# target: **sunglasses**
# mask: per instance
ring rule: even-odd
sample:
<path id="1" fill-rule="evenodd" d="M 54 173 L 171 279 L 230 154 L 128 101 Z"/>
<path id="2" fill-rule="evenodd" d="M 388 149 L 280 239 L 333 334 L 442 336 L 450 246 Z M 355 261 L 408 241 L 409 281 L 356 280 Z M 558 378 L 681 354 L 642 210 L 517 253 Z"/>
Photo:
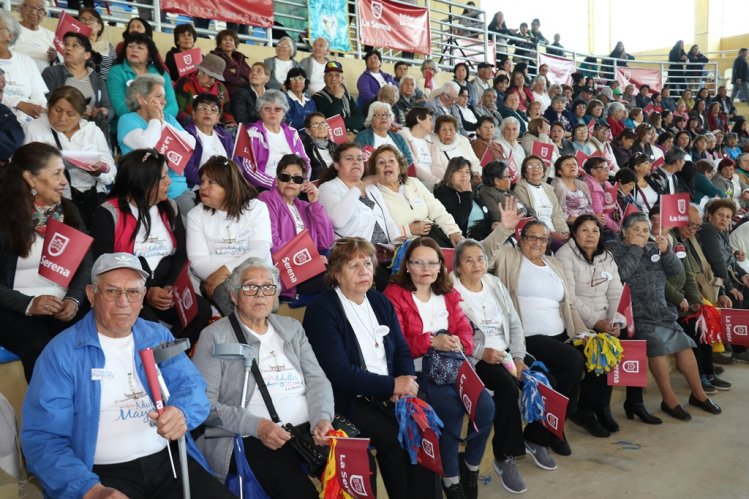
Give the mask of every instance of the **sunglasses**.
<path id="1" fill-rule="evenodd" d="M 303 176 L 292 176 L 288 174 L 282 173 L 278 175 L 278 180 L 286 183 L 291 181 L 292 182 L 300 185 L 304 183 L 305 179 Z"/>

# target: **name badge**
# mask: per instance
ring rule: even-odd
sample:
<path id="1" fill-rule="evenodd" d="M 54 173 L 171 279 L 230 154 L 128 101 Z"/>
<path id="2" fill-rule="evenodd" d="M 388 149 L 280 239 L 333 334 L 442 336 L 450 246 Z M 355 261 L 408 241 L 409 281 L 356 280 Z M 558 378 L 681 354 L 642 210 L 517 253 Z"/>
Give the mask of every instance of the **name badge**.
<path id="1" fill-rule="evenodd" d="M 113 375 L 111 371 L 101 368 L 91 368 L 91 380 L 96 381 L 113 379 Z"/>
<path id="2" fill-rule="evenodd" d="M 380 325 L 376 327 L 374 331 L 375 335 L 379 337 L 383 337 L 389 334 L 389 327 L 385 325 Z"/>
<path id="3" fill-rule="evenodd" d="M 612 280 L 613 277 L 612 274 L 606 271 L 603 271 L 601 274 L 602 278 L 603 278 L 608 281 Z"/>
<path id="4" fill-rule="evenodd" d="M 440 320 L 447 319 L 448 317 L 448 313 L 446 310 L 442 310 L 444 311 L 441 311 L 436 314 L 436 318 Z"/>
<path id="5" fill-rule="evenodd" d="M 655 263 L 659 261 L 660 261 L 661 258 L 660 255 L 656 254 L 651 256 L 651 261 Z"/>

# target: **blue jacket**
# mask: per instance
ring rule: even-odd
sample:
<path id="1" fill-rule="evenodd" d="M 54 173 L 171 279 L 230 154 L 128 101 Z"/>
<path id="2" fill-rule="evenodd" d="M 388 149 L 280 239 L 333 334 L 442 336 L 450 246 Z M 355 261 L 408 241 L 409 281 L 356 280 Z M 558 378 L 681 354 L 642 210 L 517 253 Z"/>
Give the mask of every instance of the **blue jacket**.
<path id="1" fill-rule="evenodd" d="M 36 363 L 33 376 L 24 401 L 21 440 L 29 468 L 42 482 L 46 496 L 58 498 L 78 498 L 100 481 L 92 471 L 99 422 L 101 389 L 99 382 L 91 379 L 92 368 L 104 368 L 105 358 L 98 339 L 93 310 L 80 321 L 53 339 L 46 347 Z M 165 382 L 171 393 L 169 403 L 184 412 L 188 429 L 194 429 L 206 419 L 210 409 L 203 378 L 185 354 L 181 354 L 160 365 Z M 139 377 L 147 392 L 152 397 L 138 352 L 144 348 L 175 340 L 167 329 L 156 323 L 137 319 L 132 329 L 135 342 L 135 361 Z M 187 432 L 188 454 L 208 470 L 208 466 Z"/>
<path id="2" fill-rule="evenodd" d="M 284 121 L 294 128 L 300 133 L 303 133 L 305 118 L 310 114 L 317 111 L 316 103 L 310 98 L 303 107 L 297 100 L 293 99 L 287 94 L 286 95 L 287 101 L 289 105 L 289 111 L 286 113 Z"/>
<path id="3" fill-rule="evenodd" d="M 137 76 L 127 61 L 123 61 L 122 64 L 115 65 L 109 70 L 106 81 L 109 97 L 113 108 L 117 116 L 121 116 L 131 111 L 126 105 L 126 93 L 129 83 L 137 77 Z M 148 73 L 162 76 L 165 81 L 164 86 L 166 103 L 163 113 L 177 116 L 179 110 L 172 82 L 168 72 L 158 70 L 153 64 L 149 64 L 147 68 Z"/>
<path id="4" fill-rule="evenodd" d="M 367 104 L 375 100 L 376 96 L 381 87 L 377 79 L 369 73 L 366 69 L 360 76 L 357 81 L 357 87 L 359 94 L 357 101 L 357 105 L 362 108 Z M 390 74 L 380 71 L 380 75 L 384 78 L 386 84 L 398 85 Z"/>
<path id="5" fill-rule="evenodd" d="M 196 141 L 195 147 L 192 155 L 184 170 L 184 175 L 190 188 L 200 185 L 200 178 L 198 172 L 201 165 L 200 162 L 203 153 L 202 148 L 202 144 L 199 138 L 196 125 L 192 122 L 184 126 L 185 131 L 189 133 L 195 137 Z M 230 133 L 223 126 L 215 125 L 214 130 L 226 152 L 225 156 L 229 158 L 234 149 L 234 140 Z M 241 166 L 241 158 L 235 157 L 231 159 Z"/>
<path id="6" fill-rule="evenodd" d="M 384 346 L 389 376 L 372 373 L 366 370 L 360 348 L 354 332 L 347 318 L 337 293 L 333 290 L 326 290 L 312 305 L 307 307 L 303 323 L 305 331 L 319 363 L 333 387 L 336 412 L 351 418 L 355 399 L 360 395 L 373 397 L 377 399 L 387 399 L 392 396 L 395 384 L 395 378 L 402 375 L 416 375 L 409 347 L 404 338 L 392 304 L 382 293 L 374 290 L 367 291 L 367 297 L 379 324 L 388 326 L 390 330 L 384 338 Z"/>
<path id="7" fill-rule="evenodd" d="M 401 135 L 389 130 L 388 135 L 396 145 L 398 149 L 405 157 L 407 165 L 414 164 L 410 148 Z M 358 133 L 355 139 L 355 143 L 361 147 L 369 145 L 374 147 L 374 131 L 370 126 Z"/>

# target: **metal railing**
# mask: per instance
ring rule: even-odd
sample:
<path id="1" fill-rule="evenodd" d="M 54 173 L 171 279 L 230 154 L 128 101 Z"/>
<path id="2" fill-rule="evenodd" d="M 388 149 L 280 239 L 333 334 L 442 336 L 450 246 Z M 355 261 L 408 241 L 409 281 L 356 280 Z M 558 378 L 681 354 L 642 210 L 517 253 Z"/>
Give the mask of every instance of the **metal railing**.
<path id="1" fill-rule="evenodd" d="M 424 57 L 433 58 L 442 70 L 451 70 L 458 61 L 473 66 L 480 62 L 499 62 L 499 58 L 512 58 L 514 63 L 526 62 L 531 77 L 537 75 L 538 53 L 545 46 L 511 34 L 498 35 L 487 31 L 486 13 L 479 9 L 466 10 L 465 4 L 450 0 L 425 0 L 425 6 L 430 12 L 431 54 Z M 583 53 L 561 48 L 554 48 L 566 58 L 573 61 L 576 69 L 586 74 L 592 74 L 600 85 L 612 79 L 617 66 L 627 65 L 636 68 L 657 68 L 661 73 L 664 84 L 670 81 L 695 90 L 705 83 L 717 86 L 722 83 L 718 59 L 723 62 L 735 58 L 736 50 L 705 53 L 712 60 L 705 64 L 701 74 L 697 74 L 700 64 L 683 63 L 683 69 L 670 70 L 667 54 L 659 61 L 639 60 L 625 60 Z M 309 50 L 306 26 L 308 21 L 306 0 L 273 0 L 276 6 L 274 17 L 279 25 L 268 29 L 249 27 L 246 33 L 240 33 L 240 38 L 251 43 L 272 45 L 279 41 L 273 36 L 284 32 L 296 40 L 299 49 Z M 168 31 L 176 27 L 179 16 L 161 13 L 161 0 L 141 0 L 137 2 L 121 0 L 108 0 L 100 9 L 104 21 L 125 24 L 133 17 L 140 16 L 151 21 L 155 31 Z M 362 58 L 365 48 L 359 39 L 358 0 L 348 0 L 348 15 L 353 57 Z M 382 50 L 383 60 L 392 62 L 399 61 L 414 62 L 414 55 L 387 48 Z M 224 24 L 214 20 L 213 29 L 195 28 L 200 35 L 214 36 Z M 4 9 L 9 10 L 21 0 L 4 1 Z M 596 58 L 595 66 L 591 68 L 585 65 L 586 58 Z M 48 11 L 58 15 L 64 9 L 52 5 Z M 647 55 L 651 59 L 659 55 Z"/>

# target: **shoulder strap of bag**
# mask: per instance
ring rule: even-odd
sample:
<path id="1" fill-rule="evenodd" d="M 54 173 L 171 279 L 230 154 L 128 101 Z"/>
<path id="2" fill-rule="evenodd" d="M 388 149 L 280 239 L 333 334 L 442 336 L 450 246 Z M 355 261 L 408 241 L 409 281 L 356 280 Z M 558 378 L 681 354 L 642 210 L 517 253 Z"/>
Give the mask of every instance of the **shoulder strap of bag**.
<path id="1" fill-rule="evenodd" d="M 280 419 L 275 408 L 266 385 L 261 375 L 259 368 L 255 359 L 253 359 L 251 369 L 254 379 L 271 418 L 274 423 L 280 423 Z M 228 317 L 239 344 L 246 344 L 246 340 L 240 326 L 235 314 L 231 313 Z"/>

